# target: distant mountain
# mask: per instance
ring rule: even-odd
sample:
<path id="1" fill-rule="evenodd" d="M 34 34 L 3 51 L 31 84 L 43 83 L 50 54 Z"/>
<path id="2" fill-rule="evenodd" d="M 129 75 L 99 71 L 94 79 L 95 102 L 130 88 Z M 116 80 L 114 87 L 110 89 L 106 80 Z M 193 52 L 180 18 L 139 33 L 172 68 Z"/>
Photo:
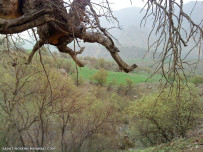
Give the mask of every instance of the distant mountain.
<path id="1" fill-rule="evenodd" d="M 189 15 L 191 14 L 191 17 L 195 23 L 199 24 L 203 19 L 203 1 L 199 1 L 195 2 L 197 1 L 191 1 L 193 2 L 186 3 L 183 8 L 184 12 Z"/>
<path id="2" fill-rule="evenodd" d="M 126 59 L 141 58 L 143 57 L 146 51 L 147 47 L 147 40 L 150 29 L 151 26 L 147 25 L 146 27 L 140 28 L 140 24 L 141 20 L 144 15 L 144 11 L 140 13 L 140 12 L 142 8 L 134 7 L 129 7 L 131 8 L 127 8 L 113 12 L 114 16 L 119 20 L 119 25 L 120 25 L 122 29 L 111 29 L 110 32 L 116 39 L 120 42 L 115 44 L 119 47 L 119 48 L 121 56 Z M 110 58 L 108 53 L 104 47 L 96 45 L 87 45 L 86 50 L 83 54 L 84 56 L 88 56 L 88 55 L 96 57 L 101 57 Z M 117 23 L 113 24 L 108 22 L 104 19 L 101 19 L 101 23 L 103 27 L 109 28 L 109 27 L 117 25 Z"/>
<path id="3" fill-rule="evenodd" d="M 135 7 L 129 7 L 131 8 L 127 8 L 113 12 L 114 16 L 119 20 L 119 23 L 122 28 L 120 31 L 120 29 L 116 29 L 110 30 L 110 33 L 117 39 L 118 39 L 120 44 L 117 44 L 119 48 L 121 51 L 120 55 L 125 59 L 142 58 L 145 53 L 147 49 L 147 44 L 148 36 L 150 32 L 152 27 L 152 22 L 151 24 L 149 20 L 145 26 L 146 27 L 140 27 L 140 24 L 143 17 L 145 13 L 144 9 L 141 13 L 141 8 Z M 189 15 L 191 14 L 191 17 L 194 22 L 198 24 L 203 20 L 203 2 L 197 1 L 197 4 L 194 0 L 194 2 L 191 2 L 184 4 L 183 9 L 184 7 L 184 12 L 188 14 Z M 97 45 L 91 46 L 88 45 L 86 48 L 86 53 L 83 54 L 85 55 L 89 55 L 97 57 L 108 57 L 108 52 L 102 47 Z M 114 25 L 110 23 L 105 20 L 106 19 L 101 19 L 102 26 L 107 27 L 107 28 Z M 183 55 L 186 55 L 187 53 L 191 48 L 194 44 L 194 42 L 189 42 L 189 46 L 185 48 L 184 49 Z M 189 57 L 192 58 L 197 58 L 198 50 L 194 50 Z M 187 22 L 183 22 L 183 25 L 185 29 L 189 29 L 189 25 L 190 26 Z M 146 56 L 150 58 L 152 57 L 152 51 L 150 55 L 150 53 Z M 152 40 L 155 40 L 156 36 L 151 36 Z"/>

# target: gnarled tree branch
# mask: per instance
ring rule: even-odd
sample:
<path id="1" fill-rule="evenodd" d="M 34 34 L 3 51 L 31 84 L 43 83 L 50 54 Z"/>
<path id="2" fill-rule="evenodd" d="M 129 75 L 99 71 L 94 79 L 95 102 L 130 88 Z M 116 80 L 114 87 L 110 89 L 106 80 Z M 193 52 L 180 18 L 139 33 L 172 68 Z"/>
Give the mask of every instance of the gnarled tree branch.
<path id="1" fill-rule="evenodd" d="M 28 14 L 26 14 L 18 18 L 14 19 L 0 19 L 0 33 L 3 34 L 12 34 L 19 33 L 32 28 L 35 27 L 42 25 L 50 21 L 54 21 L 54 18 L 50 17 L 49 13 L 51 13 L 51 11 L 49 10 L 41 10 L 34 13 Z"/>
<path id="2" fill-rule="evenodd" d="M 0 19 L 0 34 L 12 34 L 21 32 L 32 28 L 37 26 L 37 31 L 40 39 L 35 45 L 28 59 L 29 64 L 37 50 L 45 44 L 50 44 L 56 46 L 60 52 L 68 53 L 79 66 L 82 67 L 85 65 L 77 59 L 77 54 L 81 54 L 84 50 L 84 47 L 78 52 L 72 50 L 72 49 L 66 46 L 70 43 L 75 39 L 80 38 L 85 42 L 94 43 L 98 43 L 104 46 L 110 53 L 112 57 L 117 63 L 121 70 L 128 72 L 132 71 L 138 66 L 134 64 L 135 65 L 130 66 L 124 62 L 118 54 L 119 50 L 115 45 L 111 37 L 105 29 L 101 27 L 99 19 L 96 12 L 93 8 L 90 0 L 74 0 L 70 3 L 70 7 L 69 12 L 65 8 L 63 0 L 49 0 L 45 1 L 39 0 L 28 1 L 22 0 L 21 3 L 22 6 L 18 7 L 15 7 L 15 11 L 8 10 L 10 12 L 16 13 L 19 8 L 23 15 L 14 19 L 5 19 L 7 13 L 3 14 L 4 19 Z M 92 24 L 97 24 L 96 29 L 101 32 L 94 32 L 86 31 L 86 24 L 92 27 Z M 86 7 L 89 6 L 91 12 L 90 14 L 86 12 Z M 8 18 L 18 15 L 12 14 L 13 16 L 10 15 Z M 6 3 L 5 0 L 3 7 L 6 7 Z M 1 11 L 0 13 L 0 14 L 4 11 Z M 7 10 L 9 9 L 2 9 Z M 8 2 L 11 3 L 11 1 Z"/>
<path id="3" fill-rule="evenodd" d="M 123 70 L 128 73 L 129 72 L 133 71 L 137 66 L 138 65 L 134 64 L 131 66 L 130 66 L 124 62 L 121 58 L 118 53 L 118 48 L 113 45 L 111 40 L 102 34 L 101 33 L 97 33 L 87 32 L 82 34 L 78 31 L 75 31 L 76 36 L 81 39 L 85 41 L 84 42 L 94 43 L 98 43 L 104 46 L 110 53 L 113 58 L 119 66 L 121 70 Z"/>

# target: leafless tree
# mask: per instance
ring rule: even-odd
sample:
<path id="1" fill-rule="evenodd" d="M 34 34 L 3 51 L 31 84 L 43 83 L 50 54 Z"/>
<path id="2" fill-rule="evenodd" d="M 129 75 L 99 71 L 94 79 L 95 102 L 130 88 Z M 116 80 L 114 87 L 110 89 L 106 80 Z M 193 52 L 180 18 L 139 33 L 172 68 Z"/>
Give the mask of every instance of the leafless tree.
<path id="1" fill-rule="evenodd" d="M 25 132 L 35 123 L 38 121 L 37 115 L 34 114 L 32 110 L 31 112 L 29 108 L 29 103 L 25 102 L 24 102 L 27 98 L 30 95 L 34 93 L 35 92 L 29 91 L 25 88 L 26 86 L 34 81 L 31 80 L 34 75 L 35 71 L 28 76 L 27 75 L 28 71 L 22 66 L 17 66 L 19 67 L 10 68 L 8 73 L 14 77 L 16 79 L 10 79 L 8 82 L 4 81 L 0 81 L 0 88 L 2 101 L 0 103 L 1 115 L 3 119 L 7 121 L 5 124 L 4 128 L 5 134 L 5 138 L 8 142 L 8 146 L 19 146 L 19 143 L 21 146 L 25 146 L 26 142 L 24 141 L 26 140 L 24 136 Z M 2 80 L 3 78 L 5 76 L 2 76 Z"/>
<path id="2" fill-rule="evenodd" d="M 145 16 L 143 17 L 142 24 L 146 24 L 147 20 L 153 23 L 151 32 L 148 38 L 148 51 L 153 48 L 154 54 L 159 50 L 163 50 L 159 57 L 160 60 L 156 63 L 157 67 L 154 73 L 155 73 L 161 69 L 164 79 L 168 83 L 173 85 L 175 81 L 178 86 L 182 83 L 187 82 L 186 71 L 190 70 L 185 67 L 194 67 L 194 62 L 192 63 L 186 59 L 187 57 L 194 49 L 199 48 L 199 59 L 201 54 L 202 48 L 203 28 L 203 18 L 200 23 L 195 23 L 191 17 L 191 15 L 197 4 L 197 0 L 190 14 L 184 12 L 183 4 L 184 4 L 183 0 L 147 0 L 144 8 L 147 10 Z M 185 57 L 182 54 L 183 50 L 188 46 L 191 41 L 194 41 L 194 45 L 189 47 L 191 48 Z M 156 35 L 158 39 L 152 41 L 151 37 L 152 35 Z M 186 23 L 190 26 L 188 28 L 183 25 Z"/>

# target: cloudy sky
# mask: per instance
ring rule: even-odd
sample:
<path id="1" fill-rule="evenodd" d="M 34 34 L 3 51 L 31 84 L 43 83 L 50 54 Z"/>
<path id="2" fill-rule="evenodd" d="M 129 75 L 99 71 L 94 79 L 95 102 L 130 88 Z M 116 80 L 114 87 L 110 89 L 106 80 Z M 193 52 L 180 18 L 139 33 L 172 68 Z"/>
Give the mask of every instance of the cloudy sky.
<path id="1" fill-rule="evenodd" d="M 135 6 L 139 7 L 143 7 L 144 6 L 143 0 L 132 0 L 132 6 L 130 0 L 109 0 L 109 2 L 113 3 L 111 4 L 111 8 L 114 10 L 118 10 L 123 8 Z M 184 4 L 185 3 L 192 1 L 196 1 L 194 0 L 183 0 Z M 145 0 L 144 0 L 145 3 L 147 1 Z M 203 0 L 199 0 L 199 1 L 203 1 Z"/>

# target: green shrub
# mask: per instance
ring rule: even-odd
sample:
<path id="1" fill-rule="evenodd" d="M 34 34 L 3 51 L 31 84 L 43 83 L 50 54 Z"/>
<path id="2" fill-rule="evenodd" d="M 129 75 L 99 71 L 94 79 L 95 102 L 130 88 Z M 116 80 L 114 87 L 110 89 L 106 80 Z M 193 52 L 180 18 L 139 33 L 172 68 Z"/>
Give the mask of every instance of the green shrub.
<path id="1" fill-rule="evenodd" d="M 126 77 L 126 81 L 127 87 L 132 88 L 133 82 L 131 79 L 127 78 Z"/>
<path id="2" fill-rule="evenodd" d="M 84 78 L 80 75 L 79 74 L 77 78 L 77 73 L 75 73 L 72 75 L 72 79 L 76 85 L 81 85 L 85 82 Z"/>
<path id="3" fill-rule="evenodd" d="M 108 89 L 107 87 L 108 91 L 112 90 L 114 86 L 115 86 L 117 82 L 116 83 L 116 79 L 113 79 L 108 85 Z"/>
<path id="4" fill-rule="evenodd" d="M 106 59 L 100 58 L 98 59 L 93 57 L 84 57 L 83 60 L 89 67 L 96 69 L 103 69 L 111 71 L 120 71 L 118 66 L 115 62 L 109 61 L 104 60 Z"/>
<path id="5" fill-rule="evenodd" d="M 127 89 L 125 85 L 126 84 L 121 83 L 118 87 L 117 90 L 117 94 L 120 96 L 124 96 L 126 93 Z"/>
<path id="6" fill-rule="evenodd" d="M 108 72 L 103 69 L 100 69 L 98 72 L 93 75 L 93 80 L 95 80 L 97 84 L 98 85 L 102 86 L 107 82 Z"/>
<path id="7" fill-rule="evenodd" d="M 146 145 L 151 145 L 169 142 L 173 139 L 177 137 L 185 137 L 188 130 L 194 129 L 197 125 L 198 120 L 201 114 L 201 108 L 199 100 L 198 90 L 192 85 L 189 85 L 189 87 L 185 86 L 182 86 L 179 91 L 182 93 L 178 94 L 178 89 L 174 88 L 172 90 L 168 89 L 164 90 L 160 93 L 160 92 L 155 93 L 144 97 L 130 107 L 128 110 L 130 112 L 134 122 L 132 126 L 131 134 L 134 134 L 135 138 L 143 144 Z"/>
<path id="8" fill-rule="evenodd" d="M 200 76 L 196 76 L 192 78 L 191 77 L 191 82 L 195 84 L 203 83 L 203 76 L 198 75 Z"/>

